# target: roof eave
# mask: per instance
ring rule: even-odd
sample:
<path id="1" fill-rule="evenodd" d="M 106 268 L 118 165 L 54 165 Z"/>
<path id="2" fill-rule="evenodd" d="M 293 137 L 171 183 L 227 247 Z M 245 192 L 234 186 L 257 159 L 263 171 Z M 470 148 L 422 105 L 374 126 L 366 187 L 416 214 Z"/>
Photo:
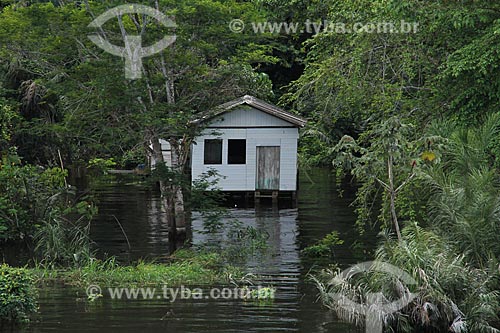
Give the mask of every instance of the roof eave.
<path id="1" fill-rule="evenodd" d="M 307 121 L 300 117 L 292 114 L 276 106 L 270 104 L 266 102 L 249 95 L 244 96 L 216 107 L 212 113 L 208 115 L 197 120 L 193 121 L 193 123 L 200 123 L 212 119 L 225 113 L 238 106 L 246 104 L 268 114 L 269 114 L 302 128 L 306 125 Z"/>

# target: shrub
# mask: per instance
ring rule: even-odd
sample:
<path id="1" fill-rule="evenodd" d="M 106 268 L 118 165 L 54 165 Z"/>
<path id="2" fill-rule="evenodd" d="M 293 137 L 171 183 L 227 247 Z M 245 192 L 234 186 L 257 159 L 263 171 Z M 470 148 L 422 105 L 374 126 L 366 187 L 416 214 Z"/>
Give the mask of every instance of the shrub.
<path id="1" fill-rule="evenodd" d="M 324 271 L 321 277 L 314 278 L 319 289 L 324 304 L 335 311 L 342 319 L 361 325 L 364 321 L 355 308 L 347 306 L 333 296 L 339 293 L 368 307 L 367 299 L 370 294 L 381 293 L 386 299 L 386 303 L 399 299 L 411 291 L 416 296 L 407 307 L 388 314 L 384 309 L 372 304 L 371 311 L 376 312 L 388 331 L 407 332 L 453 332 L 458 333 L 481 332 L 498 332 L 492 325 L 498 321 L 499 296 L 496 285 L 499 273 L 494 270 L 484 270 L 476 268 L 467 263 L 463 254 L 457 254 L 455 249 L 434 233 L 423 229 L 414 224 L 403 229 L 403 241 L 390 240 L 386 239 L 377 250 L 376 260 L 396 266 L 406 272 L 417 282 L 417 286 L 404 286 L 394 275 L 377 272 L 362 274 L 352 274 L 343 280 L 339 271 Z"/>
<path id="2" fill-rule="evenodd" d="M 89 161 L 87 166 L 90 171 L 95 173 L 98 174 L 107 174 L 109 170 L 116 166 L 117 164 L 113 159 L 113 158 L 108 159 L 98 158 L 94 158 Z"/>
<path id="3" fill-rule="evenodd" d="M 74 189 L 66 185 L 65 178 L 68 172 L 59 168 L 44 168 L 31 165 L 24 165 L 13 149 L 11 152 L 0 160 L 0 241 L 13 241 L 34 240 L 38 257 L 49 263 L 66 265 L 71 264 L 79 265 L 84 264 L 91 255 L 89 234 L 90 222 L 97 210 L 88 196 L 78 198 Z"/>
<path id="4" fill-rule="evenodd" d="M 46 217 L 56 211 L 61 200 L 61 194 L 64 189 L 64 179 L 66 172 L 58 168 L 44 169 L 29 165 L 22 165 L 20 159 L 14 151 L 0 159 L 0 240 L 22 240 L 31 237 L 36 229 Z"/>
<path id="5" fill-rule="evenodd" d="M 29 315 L 37 311 L 36 299 L 36 291 L 33 279 L 28 270 L 21 268 L 13 268 L 5 264 L 0 266 L 0 321 L 2 322 L 21 323 L 29 321 Z"/>
<path id="6" fill-rule="evenodd" d="M 302 250 L 303 254 L 309 257 L 315 258 L 320 257 L 332 257 L 334 253 L 334 246 L 341 245 L 345 242 L 339 238 L 338 232 L 333 231 L 315 244 L 307 247 Z"/>

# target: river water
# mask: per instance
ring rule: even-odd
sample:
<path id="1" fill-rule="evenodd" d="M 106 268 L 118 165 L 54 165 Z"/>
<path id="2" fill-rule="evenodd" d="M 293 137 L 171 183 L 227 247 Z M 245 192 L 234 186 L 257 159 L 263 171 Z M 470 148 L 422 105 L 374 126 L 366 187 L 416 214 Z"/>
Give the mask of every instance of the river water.
<path id="1" fill-rule="evenodd" d="M 338 321 L 336 317 L 317 302 L 317 293 L 313 285 L 307 279 L 313 263 L 301 254 L 301 249 L 312 244 L 333 230 L 337 230 L 344 241 L 335 254 L 338 263 L 344 266 L 363 260 L 363 248 L 369 249 L 374 247 L 374 237 L 368 235 L 361 239 L 354 229 L 355 216 L 351 204 L 355 190 L 348 184 L 343 185 L 343 196 L 339 195 L 335 177 L 327 170 L 317 169 L 301 176 L 298 206 L 281 205 L 277 207 L 264 202 L 259 205 L 243 208 L 237 203 L 230 208 L 231 219 L 237 219 L 247 226 L 251 226 L 269 235 L 267 251 L 249 257 L 242 265 L 247 271 L 264 276 L 260 283 L 274 286 L 276 290 L 274 301 L 262 304 L 241 300 L 193 300 L 178 300 L 171 302 L 164 300 L 112 300 L 104 298 L 94 306 L 86 302 L 85 290 L 57 287 L 48 288 L 41 291 L 39 300 L 40 306 L 39 314 L 27 331 L 34 332 L 285 332 L 330 332 L 334 333 L 359 332 L 352 326 Z M 129 178 L 123 178 L 99 184 L 95 190 L 99 204 L 99 214 L 93 223 L 91 233 L 100 255 L 115 255 L 122 262 L 132 262 L 142 258 L 163 261 L 171 248 L 166 228 L 162 220 L 158 193 L 149 186 Z M 210 237 L 203 233 L 203 217 L 193 212 L 192 233 L 192 244 L 197 245 L 208 242 Z"/>

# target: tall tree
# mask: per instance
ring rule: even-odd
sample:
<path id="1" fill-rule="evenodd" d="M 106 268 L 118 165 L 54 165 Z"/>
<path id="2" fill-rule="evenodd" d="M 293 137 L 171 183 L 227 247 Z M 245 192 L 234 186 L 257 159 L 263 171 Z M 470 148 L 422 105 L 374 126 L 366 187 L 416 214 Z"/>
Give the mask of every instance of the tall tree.
<path id="1" fill-rule="evenodd" d="M 184 171 L 192 139 L 200 129 L 192 126 L 192 121 L 200 117 L 202 113 L 227 100 L 246 93 L 266 98 L 271 92 L 271 84 L 266 75 L 256 72 L 253 66 L 274 59 L 268 55 L 267 36 L 235 34 L 227 26 L 232 18 L 242 18 L 251 21 L 263 14 L 250 3 L 234 1 L 220 2 L 202 0 L 176 1 L 165 0 L 152 2 L 144 1 L 144 5 L 152 5 L 165 14 L 175 18 L 176 28 L 172 30 L 157 24 L 153 18 L 134 14 L 125 14 L 107 22 L 101 29 L 88 29 L 87 25 L 96 17 L 119 3 L 118 1 L 96 2 L 87 1 L 55 5 L 51 3 L 32 4 L 24 7 L 10 6 L 3 9 L 0 18 L 4 23 L 0 29 L 1 53 L 6 72 L 11 79 L 12 87 L 20 92 L 23 97 L 38 96 L 29 105 L 39 120 L 49 94 L 57 96 L 55 102 L 50 102 L 63 117 L 51 123 L 51 129 L 58 138 L 58 143 L 69 145 L 63 157 L 71 163 L 85 161 L 96 155 L 123 155 L 139 147 L 148 149 L 159 162 L 163 162 L 159 138 L 167 140 L 172 148 L 172 160 L 169 166 L 172 172 L 180 174 Z M 142 78 L 130 81 L 125 77 L 123 59 L 102 51 L 92 44 L 86 35 L 97 32 L 113 45 L 123 45 L 125 36 L 141 36 L 144 45 L 158 41 L 167 34 L 177 36 L 176 43 L 156 55 L 143 59 Z M 167 211 L 171 212 L 170 225 L 182 228 L 183 199 L 179 184 L 169 181 L 168 176 L 161 185 Z M 30 94 L 25 88 L 32 83 L 34 93 Z M 38 120 L 29 125 L 40 125 Z"/>
<path id="2" fill-rule="evenodd" d="M 304 46 L 308 49 L 305 71 L 301 78 L 295 82 L 289 95 L 285 96 L 284 102 L 293 103 L 296 109 L 313 120 L 314 130 L 308 133 L 320 133 L 334 142 L 346 132 L 355 137 L 370 127 L 374 123 L 392 115 L 400 115 L 423 128 L 434 118 L 443 116 L 458 117 L 464 121 L 479 121 L 481 113 L 494 111 L 497 107 L 498 77 L 498 26 L 499 5 L 490 1 L 431 1 L 408 0 L 402 1 L 343 1 L 329 4 L 324 15 L 332 25 L 305 42 Z M 306 153 L 318 155 L 327 151 L 328 146 L 316 139 L 317 146 L 324 147 L 322 152 L 311 148 L 311 144 L 301 149 Z M 379 30 L 378 25 L 383 28 L 385 24 L 393 24 L 393 31 Z M 364 30 L 365 24 L 376 24 L 368 30 Z M 310 137 L 305 140 L 310 143 L 314 139 Z M 333 155 L 322 160 L 331 160 Z M 355 23 L 359 29 L 353 30 Z"/>

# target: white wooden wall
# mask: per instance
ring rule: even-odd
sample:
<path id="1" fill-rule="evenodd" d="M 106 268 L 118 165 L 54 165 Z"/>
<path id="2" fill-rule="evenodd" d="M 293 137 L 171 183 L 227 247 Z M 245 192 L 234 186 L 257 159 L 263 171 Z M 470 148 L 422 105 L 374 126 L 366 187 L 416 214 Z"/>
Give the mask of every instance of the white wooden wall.
<path id="1" fill-rule="evenodd" d="M 285 127 L 294 126 L 286 121 L 248 106 L 241 106 L 213 120 L 209 127 L 240 127 L 244 128 L 253 127 L 266 127 L 270 126 Z"/>
<path id="2" fill-rule="evenodd" d="M 221 179 L 218 185 L 223 191 L 255 191 L 256 175 L 256 146 L 280 146 L 280 191 L 296 191 L 298 129 L 285 121 L 257 110 L 252 110 L 236 110 L 224 115 L 222 119 L 210 125 L 220 127 L 216 129 L 208 128 L 196 139 L 192 149 L 192 178 L 196 179 L 210 168 L 216 169 L 226 179 Z M 222 165 L 204 165 L 204 140 L 218 138 L 223 139 Z M 227 165 L 228 139 L 246 139 L 246 165 Z M 270 126 L 287 126 L 280 128 L 266 128 Z M 247 126 L 253 128 L 235 128 L 233 127 Z M 232 127 L 230 128 L 219 128 L 221 127 Z M 212 134 L 216 131 L 217 135 Z"/>

